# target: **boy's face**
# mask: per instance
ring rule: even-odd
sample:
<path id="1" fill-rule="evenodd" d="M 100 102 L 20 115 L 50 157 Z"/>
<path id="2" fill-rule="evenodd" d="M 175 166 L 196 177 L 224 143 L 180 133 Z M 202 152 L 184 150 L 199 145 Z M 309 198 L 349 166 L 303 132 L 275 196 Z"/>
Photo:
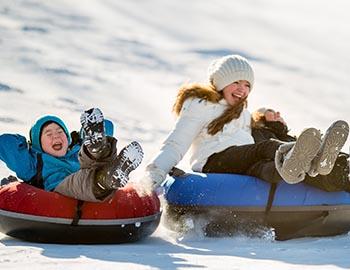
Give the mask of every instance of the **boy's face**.
<path id="1" fill-rule="evenodd" d="M 41 135 L 40 142 L 41 140 L 41 146 L 44 152 L 53 156 L 57 157 L 61 157 L 65 155 L 66 155 L 68 148 L 68 140 L 66 135 L 64 131 L 58 124 L 54 123 L 50 123 L 50 124 L 43 128 Z"/>

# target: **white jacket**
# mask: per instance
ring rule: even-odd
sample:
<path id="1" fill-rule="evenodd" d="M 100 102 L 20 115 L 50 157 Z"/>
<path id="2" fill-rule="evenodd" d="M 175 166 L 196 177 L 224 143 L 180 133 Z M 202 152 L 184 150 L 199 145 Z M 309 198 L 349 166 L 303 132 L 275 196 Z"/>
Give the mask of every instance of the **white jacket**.
<path id="1" fill-rule="evenodd" d="M 174 128 L 170 133 L 164 142 L 159 152 L 146 169 L 148 176 L 155 184 L 159 184 L 165 179 L 166 175 L 175 165 L 179 163 L 191 146 L 191 155 L 190 160 L 193 171 L 201 171 L 207 160 L 212 154 L 220 152 L 231 146 L 238 145 L 253 144 L 254 140 L 251 134 L 251 116 L 248 110 L 244 109 L 238 119 L 235 119 L 225 125 L 222 131 L 210 136 L 207 132 L 207 127 L 211 121 L 220 116 L 226 109 L 228 105 L 224 98 L 218 103 L 214 103 L 198 98 L 189 98 L 184 103 Z"/>

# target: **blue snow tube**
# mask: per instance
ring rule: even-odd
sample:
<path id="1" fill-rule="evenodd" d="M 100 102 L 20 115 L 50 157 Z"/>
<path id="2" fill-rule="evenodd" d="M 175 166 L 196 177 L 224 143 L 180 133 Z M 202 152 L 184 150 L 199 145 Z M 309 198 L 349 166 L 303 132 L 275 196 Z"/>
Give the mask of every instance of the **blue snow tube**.
<path id="1" fill-rule="evenodd" d="M 205 217 L 208 221 L 205 231 L 209 235 L 215 236 L 222 235 L 230 235 L 238 231 L 243 227 L 255 228 L 257 224 L 274 228 L 277 239 L 283 240 L 293 238 L 308 236 L 327 236 L 345 233 L 350 230 L 350 194 L 346 192 L 326 192 L 302 183 L 291 185 L 282 181 L 277 186 L 275 190 L 271 189 L 271 184 L 254 177 L 230 174 L 206 174 L 195 173 L 180 177 L 170 177 L 164 182 L 165 196 L 167 203 L 167 216 L 173 221 L 182 222 L 184 217 L 195 216 Z"/>

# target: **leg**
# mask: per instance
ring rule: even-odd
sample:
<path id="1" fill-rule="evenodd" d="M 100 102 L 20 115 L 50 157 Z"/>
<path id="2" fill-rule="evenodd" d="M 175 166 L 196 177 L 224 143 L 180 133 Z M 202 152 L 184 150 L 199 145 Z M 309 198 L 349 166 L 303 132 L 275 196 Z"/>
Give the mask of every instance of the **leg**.
<path id="1" fill-rule="evenodd" d="M 275 140 L 269 140 L 254 144 L 238 146 L 232 146 L 221 152 L 211 155 L 203 168 L 203 172 L 227 173 L 246 174 L 249 169 L 255 164 L 263 160 L 268 160 L 273 161 L 277 150 L 282 143 L 282 142 Z"/>
<path id="2" fill-rule="evenodd" d="M 112 194 L 113 190 L 104 190 L 100 188 L 96 185 L 95 176 L 95 170 L 91 169 L 82 169 L 77 172 L 66 177 L 54 190 L 54 191 L 66 196 L 74 198 L 80 200 L 94 202 L 99 202 L 103 200 L 107 197 Z"/>
<path id="3" fill-rule="evenodd" d="M 246 174 L 261 177 L 267 181 L 279 181 L 276 173 L 272 171 L 270 176 L 266 176 L 266 167 L 272 166 L 287 183 L 297 183 L 304 180 L 306 172 L 310 169 L 312 161 L 316 155 L 319 149 L 321 141 L 320 134 L 315 128 L 308 128 L 299 137 L 296 143 L 291 143 L 287 144 L 275 140 L 263 141 L 259 143 L 250 145 L 234 146 L 230 147 L 219 153 L 214 154 L 208 158 L 207 162 L 203 168 L 203 172 L 229 173 Z M 268 161 L 275 161 L 275 166 L 270 165 L 257 164 L 263 160 Z M 255 170 L 248 171 L 255 166 Z M 281 151 L 285 149 L 285 152 Z"/>
<path id="4" fill-rule="evenodd" d="M 305 181 L 307 184 L 328 192 L 345 191 L 350 192 L 349 170 L 349 166 L 347 158 L 348 156 L 342 153 L 338 157 L 335 162 L 335 164 L 330 174 L 326 175 L 318 175 L 315 177 L 306 176 Z"/>
<path id="5" fill-rule="evenodd" d="M 86 201 L 99 201 L 103 200 L 111 194 L 115 190 L 106 188 L 99 182 L 98 173 L 103 167 L 107 166 L 117 159 L 116 141 L 117 140 L 111 137 L 107 137 L 107 142 L 110 146 L 111 151 L 109 155 L 101 159 L 97 160 L 90 156 L 89 152 L 86 146 L 82 146 L 82 147 L 79 153 L 79 160 L 81 165 L 81 169 L 79 171 L 68 176 L 53 190 L 63 195 Z"/>
<path id="6" fill-rule="evenodd" d="M 270 160 L 262 160 L 255 164 L 247 171 L 247 175 L 253 176 L 270 183 L 277 183 L 281 181 L 282 179 L 275 166 L 275 162 Z"/>

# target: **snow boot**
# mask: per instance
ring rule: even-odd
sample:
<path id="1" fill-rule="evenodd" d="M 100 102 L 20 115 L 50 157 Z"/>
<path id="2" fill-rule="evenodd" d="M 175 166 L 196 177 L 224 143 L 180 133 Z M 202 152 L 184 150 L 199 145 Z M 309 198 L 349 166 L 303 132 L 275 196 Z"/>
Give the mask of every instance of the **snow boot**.
<path id="1" fill-rule="evenodd" d="M 333 123 L 328 129 L 322 140 L 321 148 L 314 160 L 312 161 L 312 165 L 310 170 L 308 174 L 313 177 L 318 174 L 323 175 L 328 175 L 332 170 L 339 154 L 346 141 L 348 137 L 349 131 L 349 126 L 347 122 L 340 120 Z"/>
<path id="2" fill-rule="evenodd" d="M 102 113 L 100 109 L 96 108 L 93 108 L 86 111 L 81 115 L 80 119 L 81 123 L 84 133 L 84 139 L 83 144 L 86 146 L 90 153 L 96 153 L 102 150 L 103 147 L 107 142 L 104 130 L 104 118 Z"/>
<path id="3" fill-rule="evenodd" d="M 134 141 L 122 149 L 117 158 L 110 164 L 106 166 L 100 171 L 96 173 L 97 180 L 97 184 L 103 189 L 111 190 L 113 189 L 117 189 L 126 185 L 129 179 L 129 175 L 131 171 L 135 170 L 140 164 L 142 160 L 144 154 L 140 144 Z"/>
<path id="4" fill-rule="evenodd" d="M 300 182 L 304 180 L 306 173 L 310 170 L 312 161 L 316 156 L 321 146 L 321 134 L 317 129 L 313 128 L 308 128 L 302 132 L 295 143 L 282 144 L 276 152 L 276 156 L 275 160 L 276 168 L 281 176 L 287 183 L 291 184 L 295 184 Z"/>

